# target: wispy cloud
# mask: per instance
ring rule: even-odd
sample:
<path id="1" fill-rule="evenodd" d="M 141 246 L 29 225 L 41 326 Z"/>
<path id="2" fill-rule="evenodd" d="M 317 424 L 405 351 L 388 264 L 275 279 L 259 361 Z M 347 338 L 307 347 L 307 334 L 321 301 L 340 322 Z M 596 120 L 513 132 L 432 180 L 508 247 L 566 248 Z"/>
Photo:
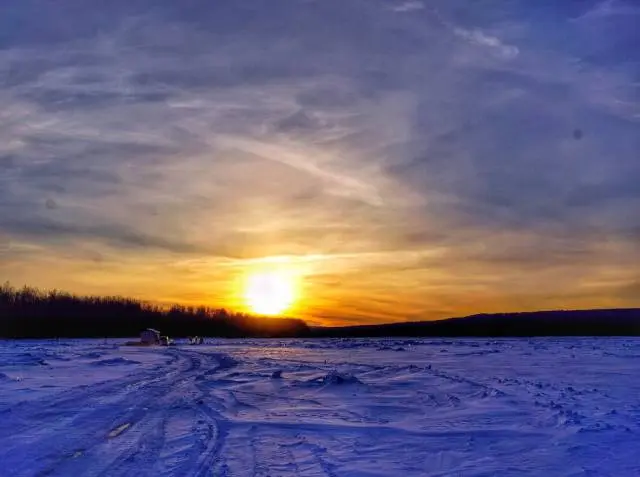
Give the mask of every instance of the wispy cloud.
<path id="1" fill-rule="evenodd" d="M 273 4 L 201 1 L 182 7 L 170 2 L 125 4 L 117 1 L 100 11 L 91 1 L 73 10 L 52 9 L 35 16 L 26 6 L 15 5 L 13 22 L 32 25 L 28 31 L 2 30 L 0 60 L 0 279 L 95 292 L 131 293 L 150 299 L 237 303 L 236 276 L 268 256 L 287 256 L 307 278 L 304 317 L 369 320 L 432 317 L 484 310 L 544 307 L 559 303 L 564 293 L 573 304 L 636 303 L 628 291 L 638 279 L 631 267 L 639 257 L 638 149 L 637 53 L 629 49 L 613 68 L 603 52 L 612 51 L 621 37 L 601 37 L 597 46 L 587 41 L 597 24 L 571 21 L 574 12 L 529 14 L 528 7 L 467 9 L 464 16 L 451 3 L 389 2 L 289 2 Z M 626 31 L 626 15 L 615 15 L 621 34 Z M 546 33 L 562 29 L 562 42 Z M 412 14 L 389 15 L 389 9 Z"/>
<path id="2" fill-rule="evenodd" d="M 631 2 L 616 0 L 605 0 L 598 3 L 576 18 L 576 20 L 589 20 L 614 16 L 627 17 L 640 15 L 640 7 L 639 7 Z"/>
<path id="3" fill-rule="evenodd" d="M 405 1 L 407 2 L 402 2 L 398 4 L 391 7 L 393 11 L 402 13 L 406 12 L 410 12 L 424 9 L 425 7 L 424 3 L 420 1 Z"/>
<path id="4" fill-rule="evenodd" d="M 471 44 L 487 48 L 497 53 L 501 58 L 510 59 L 517 57 L 519 53 L 518 47 L 512 45 L 508 45 L 501 41 L 498 37 L 489 35 L 477 29 L 473 30 L 469 30 L 457 27 L 453 30 L 456 35 L 469 41 Z"/>

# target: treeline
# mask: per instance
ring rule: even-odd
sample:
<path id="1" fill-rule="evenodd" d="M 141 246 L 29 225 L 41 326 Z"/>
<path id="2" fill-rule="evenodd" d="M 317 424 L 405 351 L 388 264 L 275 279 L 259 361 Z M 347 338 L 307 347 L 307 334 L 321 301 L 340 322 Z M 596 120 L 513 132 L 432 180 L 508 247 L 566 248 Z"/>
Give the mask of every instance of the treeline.
<path id="1" fill-rule="evenodd" d="M 166 308 L 133 299 L 117 296 L 80 296 L 55 290 L 43 291 L 30 287 L 16 288 L 7 283 L 0 287 L 0 338 L 32 338 L 135 337 L 145 328 L 154 328 L 171 337 L 197 336 L 238 338 L 245 337 L 506 337 L 547 336 L 640 336 L 640 309 L 569 310 L 477 315 L 434 321 L 392 323 L 388 324 L 310 329 L 303 320 L 266 318 L 231 312 L 221 308 L 174 306 Z"/>
<path id="2" fill-rule="evenodd" d="M 328 328 L 314 328 L 311 333 L 316 337 L 489 337 L 575 336 L 640 336 L 640 309 L 597 309 L 595 310 L 563 310 L 475 315 L 464 317 L 433 321 L 392 323 L 392 324 Z"/>
<path id="3" fill-rule="evenodd" d="M 0 287 L 0 338 L 15 338 L 134 337 L 146 328 L 154 328 L 171 337 L 201 336 L 216 337 L 281 337 L 304 336 L 309 332 L 307 326 L 302 320 L 290 319 L 262 318 L 240 313 L 230 312 L 222 308 L 192 307 L 177 305 L 166 308 L 133 299 L 116 296 L 80 296 L 56 290 L 44 291 L 32 287 L 16 288 L 7 283 Z"/>

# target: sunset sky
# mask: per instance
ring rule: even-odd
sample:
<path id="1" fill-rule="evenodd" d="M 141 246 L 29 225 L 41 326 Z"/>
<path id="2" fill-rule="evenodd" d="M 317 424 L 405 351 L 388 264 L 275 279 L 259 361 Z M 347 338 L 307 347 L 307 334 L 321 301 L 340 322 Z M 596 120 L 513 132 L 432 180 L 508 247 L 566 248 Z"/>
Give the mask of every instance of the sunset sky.
<path id="1" fill-rule="evenodd" d="M 0 281 L 95 294 L 121 294 L 161 303 L 207 304 L 245 311 L 242 284 L 253 274 L 278 269 L 294 279 L 298 297 L 287 313 L 315 324 L 350 324 L 439 318 L 485 312 L 543 309 L 640 306 L 640 5 L 634 1 L 288 0 L 108 0 L 10 0 L 0 8 Z"/>

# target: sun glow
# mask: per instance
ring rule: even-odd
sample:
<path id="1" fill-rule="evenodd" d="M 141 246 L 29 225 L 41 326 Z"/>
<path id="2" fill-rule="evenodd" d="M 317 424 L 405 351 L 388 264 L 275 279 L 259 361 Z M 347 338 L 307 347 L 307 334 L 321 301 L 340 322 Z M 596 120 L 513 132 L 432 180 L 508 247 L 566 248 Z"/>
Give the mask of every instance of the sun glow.
<path id="1" fill-rule="evenodd" d="M 290 308 L 296 299 L 297 292 L 296 282 L 293 276 L 283 271 L 277 270 L 252 273 L 248 276 L 245 287 L 245 299 L 248 306 L 252 312 L 262 315 L 269 315 L 271 316 L 281 314 Z"/>

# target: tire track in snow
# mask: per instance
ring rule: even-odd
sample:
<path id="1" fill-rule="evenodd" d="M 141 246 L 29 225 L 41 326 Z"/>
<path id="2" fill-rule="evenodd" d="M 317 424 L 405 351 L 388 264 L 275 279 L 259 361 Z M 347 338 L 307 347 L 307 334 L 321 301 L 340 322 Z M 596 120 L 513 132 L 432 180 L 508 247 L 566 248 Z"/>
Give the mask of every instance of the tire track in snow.
<path id="1" fill-rule="evenodd" d="M 13 429 L 14 442 L 20 442 L 20 447 L 0 449 L 0 458 L 13 475 L 27 476 L 30 468 L 33 475 L 68 475 L 107 476 L 130 475 L 132 469 L 138 469 L 135 475 L 158 475 L 163 468 L 160 463 L 158 472 L 152 471 L 166 445 L 165 427 L 172 414 L 183 412 L 190 417 L 192 431 L 204 426 L 208 430 L 202 452 L 191 459 L 185 459 L 179 475 L 207 475 L 217 459 L 224 436 L 219 423 L 222 419 L 218 413 L 202 403 L 207 398 L 197 386 L 199 377 L 230 365 L 225 356 L 170 350 L 176 357 L 169 369 L 165 368 L 153 373 L 135 373 L 120 380 L 112 380 L 94 385 L 68 391 L 45 402 L 30 402 L 18 407 L 21 415 L 30 418 Z M 29 440 L 32 435 L 30 448 L 49 450 L 46 455 L 25 455 L 25 441 Z M 197 464 L 196 474 L 186 468 L 192 465 L 194 460 Z M 56 419 L 50 425 L 45 421 Z M 38 416 L 38 422 L 34 423 L 34 416 Z"/>
<path id="2" fill-rule="evenodd" d="M 237 361 L 227 355 L 219 353 L 208 354 L 208 358 L 216 361 L 216 365 L 195 377 L 194 382 L 200 394 L 197 400 L 197 408 L 203 420 L 199 432 L 204 432 L 205 438 L 203 444 L 203 450 L 199 457 L 192 475 L 198 477 L 208 475 L 213 475 L 223 477 L 227 475 L 227 466 L 220 454 L 225 443 L 229 425 L 228 420 L 218 411 L 210 406 L 216 403 L 221 410 L 226 410 L 226 406 L 222 400 L 211 393 L 211 389 L 207 385 L 207 380 L 221 371 L 229 370 L 237 365 Z M 215 467 L 215 473 L 212 472 Z"/>
<path id="3" fill-rule="evenodd" d="M 46 468 L 42 472 L 51 474 L 57 466 L 79 455 L 85 455 L 88 448 L 94 447 L 103 441 L 113 429 L 128 423 L 131 427 L 138 422 L 157 398 L 162 394 L 163 384 L 160 373 L 154 373 L 150 378 L 133 387 L 133 378 L 129 376 L 120 381 L 114 380 L 84 387 L 80 391 L 73 389 L 45 401 L 30 402 L 18 407 L 19 415 L 27 414 L 28 418 L 23 425 L 13 426 L 9 422 L 14 437 L 12 441 L 20 444 L 20 448 L 24 449 L 25 442 L 30 442 L 33 447 L 48 450 L 47 454 L 25 455 L 23 449 L 21 458 L 16 460 L 14 445 L 0 449 L 0 460 L 13 463 L 16 475 L 24 475 L 25 467 L 33 466 L 33 460 Z M 175 369 L 164 375 L 175 376 L 179 371 L 181 362 L 177 362 Z M 43 407 L 51 410 L 45 419 L 40 411 Z M 64 432 L 73 428 L 73 433 Z M 136 373 L 135 377 L 140 379 L 141 375 Z"/>
<path id="4" fill-rule="evenodd" d="M 220 452 L 226 439 L 226 430 L 224 425 L 223 427 L 224 420 L 219 414 L 204 404 L 199 404 L 198 408 L 200 412 L 200 416 L 204 418 L 200 427 L 201 433 L 203 429 L 205 437 L 203 444 L 203 449 L 192 472 L 193 477 L 199 477 L 209 475 L 213 475 L 221 477 L 226 476 L 225 467 L 224 463 L 221 459 Z M 217 472 L 212 471 L 216 468 Z"/>

